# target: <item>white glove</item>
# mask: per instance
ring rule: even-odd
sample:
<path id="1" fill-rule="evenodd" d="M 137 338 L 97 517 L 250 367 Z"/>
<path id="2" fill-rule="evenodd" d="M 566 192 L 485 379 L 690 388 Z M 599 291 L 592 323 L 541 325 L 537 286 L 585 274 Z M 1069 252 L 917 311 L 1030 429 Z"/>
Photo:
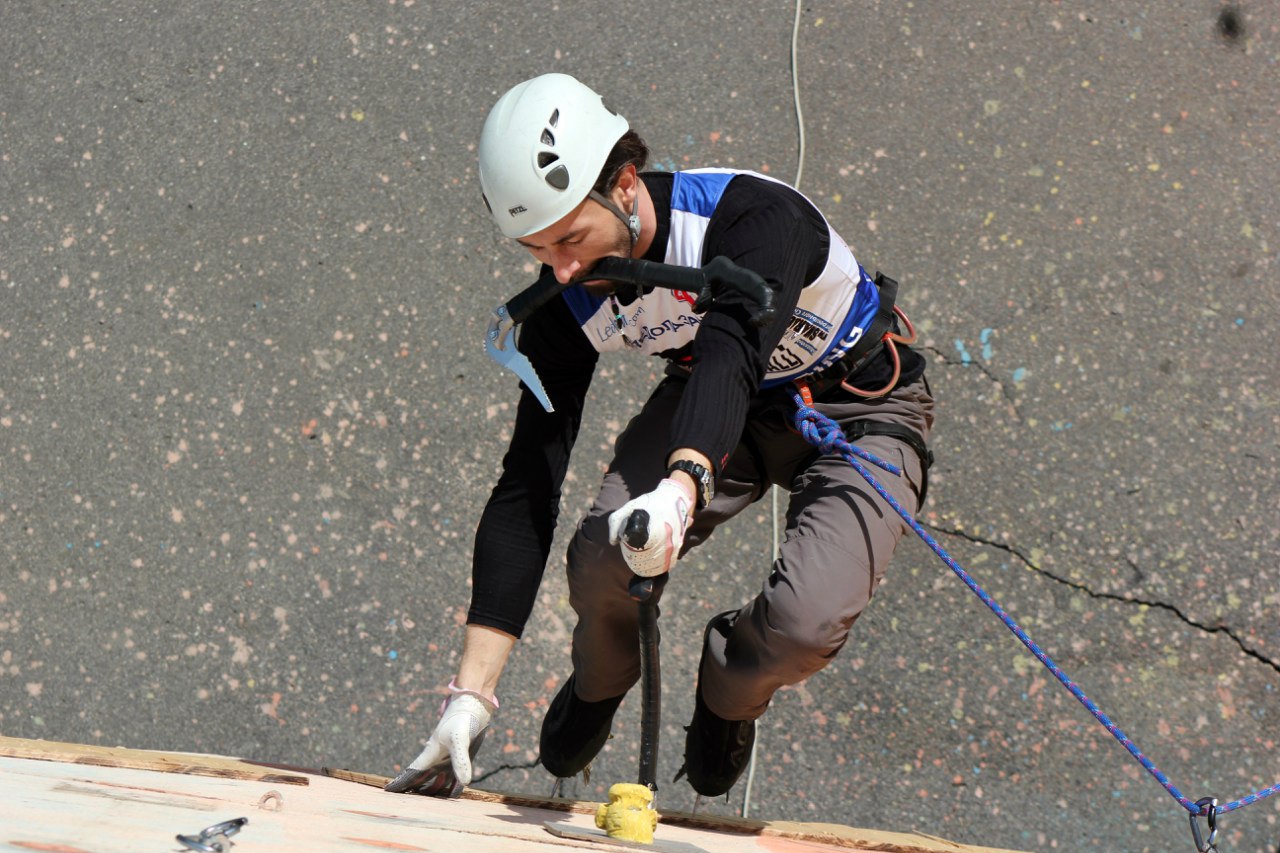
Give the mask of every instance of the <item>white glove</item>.
<path id="1" fill-rule="evenodd" d="M 654 577 L 668 572 L 678 557 L 692 514 L 692 497 L 683 485 L 673 479 L 663 479 L 653 491 L 633 499 L 609 516 L 609 544 L 621 544 L 622 553 L 628 565 L 635 574 L 642 577 Z M 648 513 L 648 538 L 641 546 L 635 547 L 626 540 L 627 523 L 635 511 L 643 511 Z"/>
<path id="2" fill-rule="evenodd" d="M 472 762 L 482 743 L 492 717 L 497 709 L 496 696 L 492 701 L 478 693 L 459 690 L 451 684 L 449 689 L 457 691 L 442 705 L 442 717 L 423 750 L 411 764 L 384 788 L 390 792 L 415 792 L 430 795 L 456 796 L 472 779 L 473 769 Z"/>

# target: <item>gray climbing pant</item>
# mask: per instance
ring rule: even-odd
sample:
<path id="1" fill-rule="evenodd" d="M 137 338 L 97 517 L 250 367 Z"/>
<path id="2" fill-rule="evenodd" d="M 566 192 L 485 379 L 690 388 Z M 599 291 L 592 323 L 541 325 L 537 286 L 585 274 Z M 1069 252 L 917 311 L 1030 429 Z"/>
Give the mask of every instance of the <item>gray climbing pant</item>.
<path id="1" fill-rule="evenodd" d="M 712 504 L 696 513 L 685 539 L 681 558 L 776 484 L 790 493 L 781 551 L 757 595 L 739 609 L 729 631 L 708 631 L 699 675 L 705 702 L 714 713 L 727 720 L 752 720 L 763 714 L 776 690 L 799 682 L 826 666 L 844 644 L 854 622 L 868 604 L 907 525 L 847 461 L 837 455 L 822 456 L 793 429 L 794 408 L 749 418 L 738 446 L 723 467 Z M 627 593 L 632 575 L 617 546 L 608 544 L 608 515 L 631 499 L 652 490 L 664 475 L 671 421 L 686 383 L 672 378 L 662 382 L 616 440 L 615 453 L 593 506 L 582 520 L 569 546 L 567 570 L 571 604 L 578 617 L 571 648 L 578 697 L 589 702 L 624 695 L 640 677 L 637 606 Z M 911 427 L 927 441 L 933 418 L 933 400 L 923 377 L 876 402 L 846 398 L 814 407 L 846 428 L 854 420 L 863 419 Z M 923 474 L 919 455 L 901 438 L 868 434 L 855 445 L 904 470 L 901 478 L 873 466 L 869 470 L 905 510 L 916 513 Z M 671 571 L 670 583 L 680 585 L 681 563 Z"/>

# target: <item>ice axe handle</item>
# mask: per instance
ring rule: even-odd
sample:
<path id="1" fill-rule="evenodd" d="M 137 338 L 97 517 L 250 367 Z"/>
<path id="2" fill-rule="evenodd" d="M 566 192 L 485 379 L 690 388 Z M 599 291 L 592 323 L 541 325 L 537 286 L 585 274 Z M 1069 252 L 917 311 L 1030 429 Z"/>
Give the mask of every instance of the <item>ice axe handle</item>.
<path id="1" fill-rule="evenodd" d="M 697 293 L 694 312 L 701 313 L 707 310 L 726 287 L 740 292 L 756 305 L 750 314 L 753 325 L 764 327 L 774 317 L 773 292 L 757 273 L 737 266 L 724 257 L 718 257 L 706 268 L 692 268 L 639 259 L 607 257 L 600 260 L 590 273 L 590 277 L 635 285 L 642 296 L 654 287 Z M 719 274 L 708 281 L 706 270 L 713 265 Z"/>
<path id="2" fill-rule="evenodd" d="M 705 311 L 714 300 L 721 288 L 727 286 L 740 291 L 756 304 L 752 320 L 758 326 L 766 325 L 774 315 L 773 292 L 759 275 L 739 267 L 731 283 L 721 283 L 716 286 L 709 285 L 705 270 L 638 259 L 607 257 L 600 260 L 590 274 L 590 278 L 635 285 L 642 294 L 655 287 L 697 293 L 698 311 Z M 507 313 L 514 325 L 522 323 L 541 307 L 565 290 L 569 285 L 560 283 L 552 272 L 547 272 L 532 284 L 506 302 Z"/>
<path id="3" fill-rule="evenodd" d="M 656 577 L 633 576 L 629 586 L 630 597 L 638 603 L 639 631 L 642 683 L 641 738 L 637 781 L 652 791 L 657 792 L 656 780 L 661 709 L 659 646 L 656 593 L 669 575 L 664 574 Z M 649 513 L 644 510 L 634 510 L 628 519 L 622 537 L 628 547 L 639 549 L 648 544 L 650 519 Z"/>
<path id="4" fill-rule="evenodd" d="M 505 303 L 508 314 L 514 324 L 520 324 L 567 287 L 558 282 L 553 273 L 549 272 Z"/>
<path id="5" fill-rule="evenodd" d="M 657 286 L 667 289 L 700 292 L 707 284 L 703 269 L 628 258 L 604 257 L 592 268 L 591 277 L 633 285 L 647 290 Z"/>
<path id="6" fill-rule="evenodd" d="M 648 541 L 650 516 L 646 510 L 640 509 L 633 511 L 627 521 L 623 534 L 623 541 L 630 547 L 637 550 L 644 548 Z M 636 575 L 632 579 L 629 585 L 629 594 L 632 599 L 642 604 L 649 602 L 653 596 L 656 578 Z"/>

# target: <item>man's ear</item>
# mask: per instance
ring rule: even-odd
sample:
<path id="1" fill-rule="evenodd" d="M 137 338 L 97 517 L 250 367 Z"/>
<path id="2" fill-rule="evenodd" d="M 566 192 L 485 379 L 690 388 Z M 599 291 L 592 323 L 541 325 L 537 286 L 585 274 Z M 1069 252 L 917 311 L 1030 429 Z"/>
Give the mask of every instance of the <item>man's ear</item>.
<path id="1" fill-rule="evenodd" d="M 619 170 L 612 194 L 615 203 L 621 209 L 625 211 L 631 210 L 634 202 L 638 183 L 638 174 L 634 163 L 627 163 Z"/>

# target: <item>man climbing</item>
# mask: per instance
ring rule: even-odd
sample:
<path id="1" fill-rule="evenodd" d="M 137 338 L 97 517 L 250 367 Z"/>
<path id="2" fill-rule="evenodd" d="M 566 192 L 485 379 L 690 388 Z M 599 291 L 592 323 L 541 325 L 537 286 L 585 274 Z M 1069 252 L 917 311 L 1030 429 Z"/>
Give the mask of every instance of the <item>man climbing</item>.
<path id="1" fill-rule="evenodd" d="M 893 280 L 869 276 L 819 211 L 795 189 L 759 174 L 717 169 L 674 173 L 642 172 L 649 153 L 642 139 L 589 88 L 566 74 L 547 74 L 519 84 L 501 97 L 488 115 L 479 144 L 479 173 L 485 202 L 503 235 L 518 240 L 566 289 L 522 324 L 519 342 L 551 402 L 551 412 L 524 386 L 503 471 L 478 524 L 473 569 L 473 589 L 462 659 L 439 723 L 422 752 L 387 789 L 442 794 L 471 781 L 472 761 L 497 706 L 498 680 L 532 610 L 552 542 L 561 489 L 599 353 L 618 350 L 658 356 L 667 361 L 665 376 L 620 435 L 594 505 L 577 526 L 566 556 L 570 601 L 579 618 L 573 634 L 571 674 L 554 699 L 541 726 L 541 762 L 556 777 L 571 777 L 588 766 L 608 737 L 614 713 L 640 674 L 636 607 L 627 592 L 633 574 L 662 576 L 721 525 L 776 485 L 790 492 L 785 541 L 758 595 L 744 605 L 717 615 L 706 626 L 684 769 L 698 794 L 717 797 L 731 789 L 748 761 L 758 719 L 779 687 L 804 680 L 831 661 L 874 592 L 906 525 L 839 455 L 816 450 L 792 427 L 797 387 L 858 446 L 901 468 L 902 475 L 880 477 L 890 495 L 913 513 L 924 492 L 933 409 L 921 354 L 898 346 Z M 695 313 L 691 294 L 665 289 L 644 293 L 591 279 L 592 268 L 604 257 L 635 258 L 701 269 L 721 291 L 710 311 Z M 635 509 L 648 511 L 650 539 L 642 548 L 621 542 L 623 526 Z M 762 280 L 774 293 L 774 319 L 759 326 L 747 283 Z"/>

